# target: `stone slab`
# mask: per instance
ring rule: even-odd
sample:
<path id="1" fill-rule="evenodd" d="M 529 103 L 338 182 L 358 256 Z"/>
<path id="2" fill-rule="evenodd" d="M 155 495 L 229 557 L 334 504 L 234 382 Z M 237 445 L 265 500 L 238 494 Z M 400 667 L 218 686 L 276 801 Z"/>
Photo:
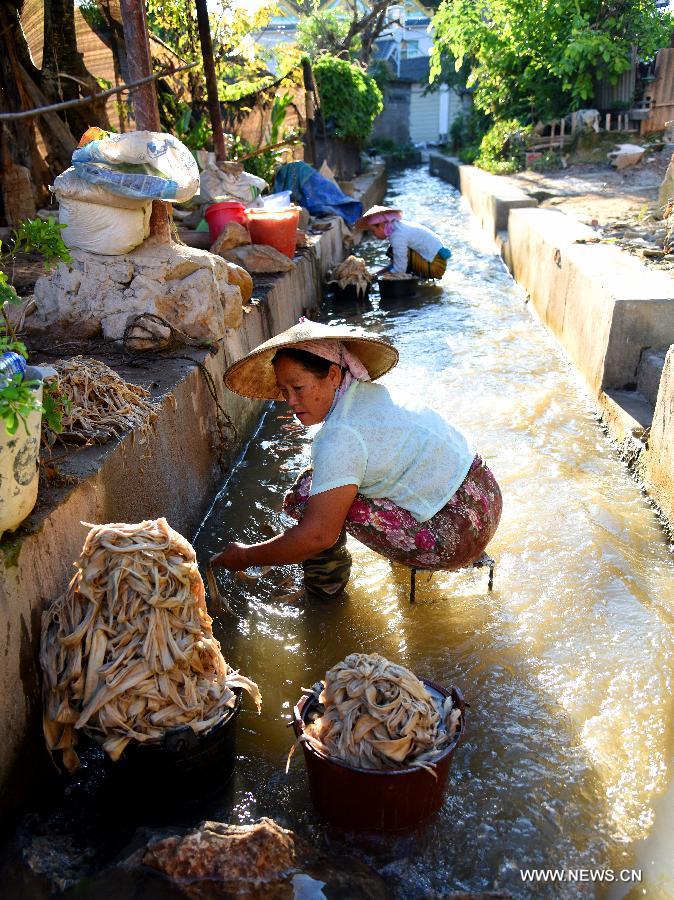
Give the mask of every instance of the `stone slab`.
<path id="1" fill-rule="evenodd" d="M 667 351 L 651 349 L 644 352 L 639 364 L 637 374 L 637 389 L 649 402 L 651 407 L 655 407 L 663 368 Z"/>
<path id="2" fill-rule="evenodd" d="M 369 170 L 351 181 L 351 196 L 362 203 L 364 211 L 372 206 L 382 202 L 386 193 L 387 179 L 387 170 L 384 163 L 373 163 Z"/>
<path id="3" fill-rule="evenodd" d="M 674 279 L 665 274 L 648 270 L 640 261 L 609 245 L 594 243 L 596 236 L 592 229 L 556 210 L 518 209 L 512 211 L 509 221 L 509 248 L 514 278 L 526 289 L 539 316 L 558 338 L 596 396 L 610 388 L 622 389 L 636 386 L 638 364 L 643 351 L 648 348 L 667 346 L 674 341 Z"/>

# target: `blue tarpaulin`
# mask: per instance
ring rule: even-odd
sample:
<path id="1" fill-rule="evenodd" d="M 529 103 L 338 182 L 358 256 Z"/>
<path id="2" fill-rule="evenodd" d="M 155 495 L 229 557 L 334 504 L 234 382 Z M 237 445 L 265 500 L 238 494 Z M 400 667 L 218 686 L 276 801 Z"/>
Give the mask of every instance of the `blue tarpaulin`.
<path id="1" fill-rule="evenodd" d="M 340 215 L 350 228 L 362 214 L 363 208 L 361 203 L 344 194 L 338 186 L 323 176 L 306 162 L 298 161 L 282 165 L 276 175 L 273 188 L 274 192 L 291 191 L 293 201 L 305 207 L 312 216 Z"/>

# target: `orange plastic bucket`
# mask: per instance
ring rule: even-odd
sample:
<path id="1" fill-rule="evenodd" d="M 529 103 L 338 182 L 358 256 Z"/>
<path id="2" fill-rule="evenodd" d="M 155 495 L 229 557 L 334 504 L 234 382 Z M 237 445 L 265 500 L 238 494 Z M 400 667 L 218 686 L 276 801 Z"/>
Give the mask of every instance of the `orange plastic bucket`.
<path id="1" fill-rule="evenodd" d="M 249 209 L 247 213 L 247 221 L 252 243 L 270 245 L 292 259 L 295 254 L 300 208 L 295 206 L 280 210 Z"/>
<path id="2" fill-rule="evenodd" d="M 215 241 L 227 223 L 233 221 L 237 222 L 245 226 L 247 224 L 246 217 L 246 209 L 243 203 L 236 201 L 220 201 L 207 207 L 205 213 L 205 217 L 209 227 L 211 242 Z"/>

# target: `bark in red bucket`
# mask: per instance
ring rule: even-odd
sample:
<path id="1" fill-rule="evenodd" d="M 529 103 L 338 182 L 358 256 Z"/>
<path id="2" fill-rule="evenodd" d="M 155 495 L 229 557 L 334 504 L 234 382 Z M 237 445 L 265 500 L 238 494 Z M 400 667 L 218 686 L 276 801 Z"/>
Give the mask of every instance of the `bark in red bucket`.
<path id="1" fill-rule="evenodd" d="M 211 243 L 214 243 L 217 238 L 222 231 L 226 223 L 233 221 L 246 226 L 247 222 L 246 215 L 246 209 L 243 203 L 236 201 L 222 201 L 209 205 L 205 211 L 205 217 L 209 227 Z"/>
<path id="2" fill-rule="evenodd" d="M 318 812 L 331 823 L 347 830 L 390 831 L 401 831 L 413 828 L 441 808 L 450 765 L 456 748 L 463 738 L 465 730 L 465 706 L 461 693 L 452 688 L 451 695 L 462 711 L 459 733 L 434 766 L 436 778 L 426 769 L 412 768 L 396 770 L 366 770 L 352 767 L 343 762 L 325 757 L 306 743 L 302 745 L 312 799 Z M 294 709 L 294 730 L 298 737 L 302 734 L 304 718 L 313 702 L 313 697 L 303 696 Z M 451 693 L 433 682 L 422 679 L 425 686 L 447 697 Z"/>

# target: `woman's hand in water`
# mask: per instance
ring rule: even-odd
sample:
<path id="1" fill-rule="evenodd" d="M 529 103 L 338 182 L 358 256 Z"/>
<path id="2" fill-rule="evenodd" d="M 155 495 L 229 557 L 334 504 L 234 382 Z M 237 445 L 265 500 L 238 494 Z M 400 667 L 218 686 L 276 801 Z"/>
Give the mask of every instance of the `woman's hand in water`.
<path id="1" fill-rule="evenodd" d="M 211 567 L 220 567 L 225 568 L 231 571 L 242 571 L 250 564 L 247 558 L 248 545 L 236 542 L 228 543 L 222 551 L 211 558 L 210 563 Z"/>

